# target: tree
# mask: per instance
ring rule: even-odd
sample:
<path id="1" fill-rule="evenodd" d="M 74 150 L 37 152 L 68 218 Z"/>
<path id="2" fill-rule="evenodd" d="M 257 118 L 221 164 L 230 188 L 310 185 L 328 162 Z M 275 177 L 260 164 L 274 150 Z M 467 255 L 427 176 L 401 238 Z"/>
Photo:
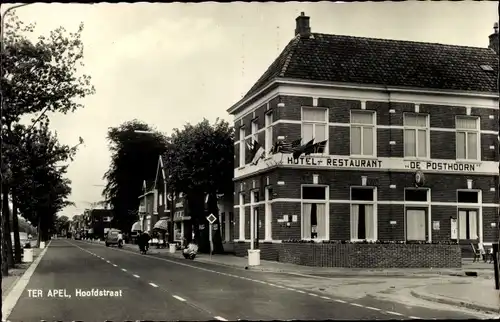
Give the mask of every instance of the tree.
<path id="1" fill-rule="evenodd" d="M 78 100 L 94 93 L 94 89 L 90 83 L 90 77 L 86 75 L 78 75 L 78 66 L 82 65 L 83 53 L 83 45 L 81 41 L 81 33 L 83 29 L 82 24 L 76 33 L 67 34 L 65 28 L 59 28 L 51 32 L 49 37 L 40 36 L 36 42 L 30 41 L 26 34 L 34 32 L 34 25 L 25 25 L 15 15 L 11 15 L 5 25 L 4 52 L 1 58 L 0 83 L 2 106 L 2 142 L 12 141 L 13 127 L 20 119 L 22 115 L 40 113 L 39 119 L 44 119 L 46 111 L 67 113 L 83 106 Z M 11 152 L 15 159 L 8 159 L 2 155 L 2 188 L 3 210 L 8 209 L 8 195 L 10 182 L 4 179 L 10 177 L 10 168 L 16 161 L 15 154 Z M 5 233 L 1 237 L 4 248 L 7 252 L 6 256 L 11 259 L 9 252 L 12 249 L 9 230 L 8 217 L 2 216 L 2 227 Z M 12 145 L 2 145 L 3 151 L 11 149 Z"/>
<path id="2" fill-rule="evenodd" d="M 58 216 L 55 221 L 54 229 L 57 234 L 62 234 L 63 232 L 67 232 L 69 229 L 70 222 L 68 217 L 63 215 L 62 216 Z"/>
<path id="3" fill-rule="evenodd" d="M 206 218 L 210 213 L 218 214 L 217 203 L 217 194 L 233 195 L 234 157 L 234 136 L 233 129 L 228 122 L 217 119 L 213 125 L 208 120 L 204 120 L 196 125 L 187 124 L 182 130 L 174 129 L 166 154 L 167 163 L 166 167 L 169 171 L 169 185 L 173 187 L 176 193 L 182 192 L 187 198 L 188 213 L 193 219 L 195 237 L 199 243 L 201 252 L 209 252 L 208 235 L 209 237 L 208 223 Z M 222 241 L 219 228 L 213 236 L 214 252 L 223 252 Z M 205 198 L 208 194 L 209 198 L 207 207 L 205 207 Z M 205 227 L 202 231 L 198 230 L 201 225 Z M 215 224 L 220 224 L 217 217 Z M 191 236 L 186 236 L 189 240 Z"/>
<path id="4" fill-rule="evenodd" d="M 27 132 L 26 126 L 18 125 L 14 126 L 8 139 L 4 144 L 9 147 L 4 154 L 7 159 L 17 161 L 12 163 L 9 170 L 10 176 L 5 180 L 6 184 L 3 191 L 5 201 L 9 190 L 12 194 L 13 210 L 13 219 L 15 262 L 20 263 L 21 252 L 19 238 L 19 229 L 17 221 L 17 209 L 20 209 L 24 217 L 37 225 L 39 238 L 45 238 L 47 232 L 43 230 L 50 226 L 41 226 L 39 222 L 45 222 L 43 216 L 53 216 L 43 212 L 45 206 L 41 206 L 41 200 L 54 189 L 58 188 L 59 181 L 50 176 L 51 172 L 61 177 L 67 170 L 67 165 L 59 166 L 58 164 L 72 159 L 76 152 L 79 144 L 73 147 L 62 145 L 58 142 L 57 134 L 50 131 L 48 122 L 42 121 L 37 129 Z M 51 200 L 56 208 L 60 198 L 67 196 L 63 194 Z M 84 142 L 80 138 L 80 144 Z"/>
<path id="5" fill-rule="evenodd" d="M 166 151 L 167 138 L 161 134 L 154 132 L 154 129 L 145 123 L 137 120 L 122 123 L 119 127 L 110 128 L 108 132 L 107 138 L 112 156 L 110 167 L 103 177 L 107 182 L 103 195 L 107 203 L 111 205 L 113 210 L 113 226 L 123 230 L 129 229 L 136 220 L 136 214 L 139 203 L 138 197 L 142 194 L 142 189 L 143 181 L 155 178 L 158 161 L 159 156 Z M 138 133 L 134 131 L 146 131 L 152 133 Z"/>

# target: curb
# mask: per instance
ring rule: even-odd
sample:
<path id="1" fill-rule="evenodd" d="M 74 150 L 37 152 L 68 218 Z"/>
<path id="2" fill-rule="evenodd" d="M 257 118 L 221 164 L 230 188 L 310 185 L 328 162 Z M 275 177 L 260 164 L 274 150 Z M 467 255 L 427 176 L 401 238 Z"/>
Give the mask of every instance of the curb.
<path id="1" fill-rule="evenodd" d="M 198 258 L 199 262 L 234 268 L 256 272 L 278 273 L 282 273 L 308 275 L 319 278 L 340 277 L 419 277 L 423 278 L 440 276 L 463 277 L 472 277 L 466 275 L 465 272 L 441 272 L 437 271 L 435 272 L 419 273 L 397 272 L 392 273 L 384 272 L 374 272 L 370 274 L 354 272 L 338 272 L 340 273 L 332 272 L 296 272 L 284 269 L 280 269 L 259 267 L 252 267 L 247 265 L 229 264 L 202 258 L 203 259 Z M 155 253 L 153 249 L 149 254 L 182 259 L 182 256 L 176 256 L 177 252 L 174 254 L 167 252 L 161 252 Z M 483 277 L 492 274 L 481 274 L 477 272 L 477 276 L 471 276 L 475 278 Z M 126 244 L 123 248 L 134 249 L 136 245 Z M 104 245 L 102 242 L 98 242 L 84 241 L 88 243 Z M 316 274 L 337 274 L 334 276 L 329 276 L 313 275 Z"/>
<path id="2" fill-rule="evenodd" d="M 22 274 L 15 276 L 15 280 L 12 283 L 7 289 L 2 291 L 2 302 L 8 296 L 10 292 L 15 286 L 22 277 L 24 274 L 31 266 L 39 256 L 40 256 L 41 252 L 38 255 L 34 256 L 33 255 L 33 260 L 27 268 L 22 271 Z M 9 277 L 10 275 L 9 276 L 5 276 L 5 277 Z"/>
<path id="3" fill-rule="evenodd" d="M 496 314 L 500 313 L 500 309 L 493 309 L 490 307 L 470 303 L 461 301 L 460 300 L 456 300 L 421 294 L 411 289 L 410 293 L 413 297 L 432 302 L 454 306 L 459 307 L 463 307 L 474 310 L 481 311 L 488 313 Z"/>

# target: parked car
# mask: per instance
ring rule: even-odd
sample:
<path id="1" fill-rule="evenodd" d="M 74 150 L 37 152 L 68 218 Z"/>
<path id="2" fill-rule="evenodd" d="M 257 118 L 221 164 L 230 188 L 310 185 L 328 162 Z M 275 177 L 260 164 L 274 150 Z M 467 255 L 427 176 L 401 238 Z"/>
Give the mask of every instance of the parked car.
<path id="1" fill-rule="evenodd" d="M 82 239 L 82 235 L 80 233 L 76 233 L 74 237 L 75 240 L 81 240 Z"/>
<path id="2" fill-rule="evenodd" d="M 118 237 L 121 232 L 121 231 L 116 229 L 112 229 L 110 230 L 109 230 L 106 236 L 105 243 L 106 247 L 108 247 L 112 245 L 114 245 L 118 246 L 119 244 L 119 242 Z"/>

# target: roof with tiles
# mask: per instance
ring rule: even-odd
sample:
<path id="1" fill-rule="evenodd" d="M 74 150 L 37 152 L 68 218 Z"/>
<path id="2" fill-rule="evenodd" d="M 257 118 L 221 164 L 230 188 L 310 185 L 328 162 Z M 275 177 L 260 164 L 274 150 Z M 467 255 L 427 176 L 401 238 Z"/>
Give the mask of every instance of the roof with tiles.
<path id="1" fill-rule="evenodd" d="M 244 99 L 255 93 L 272 81 L 278 78 L 326 82 L 349 83 L 368 85 L 380 85 L 390 87 L 408 87 L 435 90 L 468 91 L 491 93 L 497 91 L 498 56 L 493 49 L 407 41 L 379 39 L 315 33 L 310 33 L 309 18 L 303 15 L 297 18 L 296 37 L 290 41 L 283 51 L 245 96 Z M 485 67 L 481 66 L 491 66 L 492 71 Z M 496 38 L 498 43 L 498 32 Z"/>

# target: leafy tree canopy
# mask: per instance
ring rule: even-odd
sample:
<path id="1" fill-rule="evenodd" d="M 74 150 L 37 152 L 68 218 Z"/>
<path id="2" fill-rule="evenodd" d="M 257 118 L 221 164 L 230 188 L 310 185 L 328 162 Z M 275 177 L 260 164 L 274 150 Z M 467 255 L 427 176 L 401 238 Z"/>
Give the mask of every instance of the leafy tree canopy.
<path id="1" fill-rule="evenodd" d="M 90 82 L 89 75 L 78 75 L 78 67 L 83 65 L 83 44 L 81 40 L 82 24 L 77 32 L 68 34 L 64 28 L 59 28 L 51 32 L 49 37 L 40 36 L 36 42 L 31 41 L 27 36 L 34 31 L 34 24 L 27 25 L 22 22 L 14 15 L 9 15 L 5 28 L 5 50 L 1 61 L 2 65 L 1 86 L 4 100 L 3 119 L 4 124 L 11 124 L 20 120 L 20 116 L 43 111 L 68 113 L 84 106 L 78 100 L 94 93 L 94 89 Z"/>
<path id="2" fill-rule="evenodd" d="M 117 127 L 109 129 L 107 137 L 109 148 L 112 154 L 110 167 L 103 177 L 107 182 L 103 195 L 108 203 L 112 206 L 114 213 L 113 223 L 117 228 L 126 229 L 136 220 L 136 214 L 139 202 L 138 198 L 142 193 L 143 180 L 155 179 L 158 160 L 159 156 L 165 152 L 168 141 L 165 136 L 155 131 L 154 128 L 139 120 L 133 120 L 124 123 Z M 148 133 L 139 133 L 135 131 L 143 131 Z"/>
<path id="3" fill-rule="evenodd" d="M 186 124 L 182 130 L 174 129 L 166 154 L 167 163 L 166 167 L 169 171 L 169 184 L 173 186 L 176 191 L 186 194 L 194 193 L 198 194 L 217 193 L 232 193 L 233 189 L 232 180 L 234 173 L 234 137 L 233 128 L 226 121 L 217 119 L 213 125 L 208 120 L 204 120 L 196 125 Z"/>

